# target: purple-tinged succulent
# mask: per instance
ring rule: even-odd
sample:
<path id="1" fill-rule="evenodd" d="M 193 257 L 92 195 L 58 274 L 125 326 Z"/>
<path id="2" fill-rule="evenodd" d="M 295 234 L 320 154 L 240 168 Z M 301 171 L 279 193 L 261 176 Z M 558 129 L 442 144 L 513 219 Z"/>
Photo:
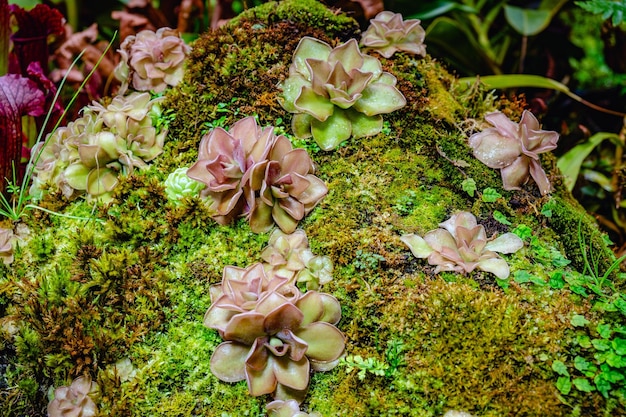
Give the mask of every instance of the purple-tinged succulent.
<path id="1" fill-rule="evenodd" d="M 294 300 L 286 297 L 273 290 L 263 295 L 252 310 L 241 312 L 231 317 L 221 335 L 226 341 L 218 346 L 211 357 L 211 369 L 214 375 L 225 382 L 236 382 L 246 379 L 250 394 L 256 396 L 273 393 L 275 399 L 302 401 L 308 387 L 310 369 L 325 371 L 334 368 L 345 347 L 345 336 L 334 326 L 341 317 L 340 305 L 335 298 L 327 294 L 310 291 Z M 206 326 L 216 328 L 213 323 L 205 321 Z"/>
<path id="2" fill-rule="evenodd" d="M 366 31 L 362 34 L 360 44 L 363 48 L 363 52 L 376 51 L 386 58 L 390 58 L 395 52 L 400 51 L 418 55 L 425 56 L 426 52 L 424 43 L 425 33 L 418 19 L 411 19 L 403 20 L 401 14 L 388 11 L 383 11 L 376 15 L 374 19 L 370 20 L 370 25 Z"/>
<path id="3" fill-rule="evenodd" d="M 198 161 L 187 171 L 187 175 L 194 180 L 204 183 L 207 187 L 201 192 L 201 197 L 210 197 L 213 202 L 212 207 L 216 212 L 214 219 L 221 224 L 227 224 L 236 217 L 249 211 L 255 202 L 254 191 L 247 182 L 252 167 L 266 160 L 269 153 L 277 138 L 274 134 L 272 127 L 260 128 L 253 117 L 247 117 L 238 121 L 231 126 L 228 132 L 220 127 L 214 129 L 202 138 L 199 149 Z"/>
<path id="4" fill-rule="evenodd" d="M 231 319 L 238 314 L 253 310 L 261 298 L 268 293 L 277 292 L 292 301 L 297 299 L 299 295 L 298 289 L 292 285 L 288 285 L 288 278 L 266 274 L 262 264 L 257 263 L 245 268 L 226 266 L 223 273 L 223 278 L 221 283 L 210 287 L 210 292 L 212 304 L 205 314 L 204 324 L 208 327 L 218 330 L 222 336 Z"/>
<path id="5" fill-rule="evenodd" d="M 285 401 L 279 400 L 275 400 L 266 405 L 266 409 L 268 412 L 268 417 L 319 417 L 319 414 L 315 412 L 312 413 L 308 413 L 301 411 L 298 402 L 295 400 L 289 400 Z"/>
<path id="6" fill-rule="evenodd" d="M 261 257 L 265 262 L 265 270 L 267 274 L 286 278 L 288 281 L 292 281 L 298 272 L 305 268 L 305 264 L 301 257 L 302 252 L 310 251 L 308 239 L 304 230 L 299 229 L 289 234 L 284 233 L 279 229 L 275 229 L 271 234 L 267 245 L 261 253 Z"/>
<path id="7" fill-rule="evenodd" d="M 170 28 L 163 27 L 156 31 L 144 30 L 135 35 L 127 36 L 120 46 L 119 52 L 122 58 L 114 72 L 116 77 L 123 83 L 119 92 L 124 93 L 130 84 L 131 89 L 139 91 L 147 91 L 162 92 L 168 87 L 177 85 L 183 78 L 185 60 L 191 49 L 180 37 L 177 31 Z"/>
<path id="8" fill-rule="evenodd" d="M 312 137 L 323 150 L 331 150 L 339 146 L 341 142 L 352 137 L 357 138 L 374 135 L 382 130 L 382 114 L 389 113 L 406 105 L 406 100 L 400 91 L 395 87 L 396 77 L 382 70 L 381 64 L 377 58 L 364 54 L 360 51 L 356 40 L 352 39 L 334 49 L 326 43 L 311 37 L 303 37 L 296 49 L 288 77 L 282 84 L 283 93 L 281 104 L 288 112 L 293 113 L 292 128 L 296 136 L 302 138 Z"/>
<path id="9" fill-rule="evenodd" d="M 260 192 L 248 216 L 251 229 L 255 232 L 268 232 L 274 224 L 278 225 L 283 232 L 292 233 L 296 228 L 300 220 L 314 208 L 329 191 L 324 182 L 314 175 L 315 170 L 313 162 L 305 149 L 293 149 L 290 141 L 284 136 L 278 136 L 268 156 L 268 160 L 254 166 L 250 171 L 249 183 L 252 190 Z"/>
<path id="10" fill-rule="evenodd" d="M 551 190 L 551 186 L 546 174 L 540 163 L 539 154 L 550 151 L 556 148 L 559 137 L 558 132 L 541 130 L 539 122 L 531 112 L 524 110 L 519 124 L 512 121 L 500 112 L 493 112 L 486 115 L 485 119 L 494 126 L 472 135 L 469 139 L 469 144 L 473 151 L 475 157 L 491 168 L 500 169 L 504 190 L 517 190 L 528 181 L 529 174 L 538 186 L 542 195 L 548 194 Z"/>
<path id="11" fill-rule="evenodd" d="M 294 149 L 286 136 L 276 136 L 273 132 L 273 127 L 260 128 L 253 117 L 247 117 L 233 124 L 228 132 L 221 128 L 216 128 L 202 138 L 197 162 L 186 172 L 189 177 L 208 186 L 201 193 L 201 197 L 209 197 L 212 202 L 211 207 L 216 213 L 213 217 L 219 224 L 227 224 L 236 217 L 244 215 L 248 218 L 251 228 L 254 232 L 266 232 L 276 223 L 283 231 L 290 232 L 296 229 L 298 221 L 308 214 L 327 193 L 327 188 L 321 180 L 313 175 L 314 169 L 313 163 L 304 149 Z"/>
<path id="12" fill-rule="evenodd" d="M 48 417 L 92 417 L 96 415 L 98 410 L 93 398 L 97 393 L 98 389 L 98 385 L 87 376 L 81 376 L 73 381 L 70 386 L 63 386 L 56 389 L 54 394 L 54 398 L 48 405 L 47 409 Z"/>
<path id="13" fill-rule="evenodd" d="M 440 228 L 428 232 L 423 238 L 414 234 L 405 235 L 400 238 L 417 258 L 427 258 L 430 265 L 436 266 L 435 273 L 442 271 L 452 271 L 460 273 L 468 273 L 477 268 L 484 271 L 492 273 L 501 279 L 508 278 L 510 272 L 507 262 L 499 256 L 497 252 L 506 254 L 515 252 L 523 246 L 522 240 L 513 233 L 506 233 L 494 239 L 488 239 L 484 227 L 478 224 L 474 215 L 468 212 L 459 212 L 440 224 Z"/>
<path id="14" fill-rule="evenodd" d="M 13 242 L 15 238 L 14 234 L 12 229 L 0 228 L 0 258 L 6 266 L 12 263 L 14 259 L 13 250 Z"/>
<path id="15" fill-rule="evenodd" d="M 290 234 L 286 234 L 279 229 L 275 229 L 270 236 L 268 244 L 261 254 L 267 274 L 286 278 L 291 282 L 298 282 L 305 283 L 308 290 L 318 290 L 319 286 L 329 282 L 332 278 L 333 265 L 329 257 L 314 255 L 310 249 L 307 237 L 304 231 L 299 229 Z"/>

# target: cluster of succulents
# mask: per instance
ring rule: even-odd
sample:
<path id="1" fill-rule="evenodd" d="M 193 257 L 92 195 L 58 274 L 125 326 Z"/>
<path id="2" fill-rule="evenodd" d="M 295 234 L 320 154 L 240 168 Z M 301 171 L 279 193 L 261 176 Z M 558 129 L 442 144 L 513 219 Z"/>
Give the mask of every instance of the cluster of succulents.
<path id="1" fill-rule="evenodd" d="M 475 157 L 491 168 L 500 169 L 504 190 L 518 190 L 531 176 L 539 188 L 542 195 L 548 194 L 551 190 L 551 186 L 539 159 L 539 154 L 550 151 L 556 148 L 559 137 L 558 132 L 542 130 L 538 121 L 532 113 L 525 109 L 519 123 L 514 122 L 501 112 L 493 112 L 486 115 L 485 119 L 494 126 L 472 135 L 469 139 L 469 144 L 473 151 Z"/>
<path id="2" fill-rule="evenodd" d="M 96 198 L 106 200 L 119 182 L 119 174 L 131 174 L 135 168 L 143 168 L 162 152 L 166 130 L 153 127 L 153 116 L 160 112 L 159 99 L 151 99 L 150 94 L 135 92 L 125 96 L 117 96 L 107 105 L 96 102 L 84 109 L 83 116 L 64 127 L 59 128 L 34 149 L 35 161 L 31 194 L 39 198 L 44 188 L 60 190 L 68 199 L 77 193 L 85 192 L 90 199 Z"/>
<path id="3" fill-rule="evenodd" d="M 159 29 L 155 32 L 151 30 L 144 30 L 135 35 L 126 36 L 118 51 L 121 56 L 121 61 L 115 69 L 114 74 L 122 83 L 119 93 L 124 94 L 128 86 L 137 91 L 144 91 L 163 92 L 167 87 L 175 86 L 182 80 L 184 73 L 184 66 L 185 60 L 191 49 L 180 37 L 176 30 L 165 27 Z"/>
<path id="4" fill-rule="evenodd" d="M 422 56 L 426 56 L 426 48 L 424 44 L 425 31 L 420 24 L 422 22 L 417 19 L 411 19 L 403 20 L 402 15 L 398 13 L 394 13 L 390 11 L 383 11 L 376 15 L 374 19 L 370 20 L 370 25 L 366 31 L 362 34 L 360 42 L 364 52 L 375 51 L 386 58 L 390 58 L 396 52 L 400 51 Z"/>
<path id="5" fill-rule="evenodd" d="M 431 231 L 425 234 L 423 238 L 415 234 L 407 234 L 400 238 L 417 258 L 427 258 L 430 265 L 436 266 L 435 273 L 443 271 L 452 271 L 460 273 L 468 273 L 477 268 L 486 272 L 490 272 L 502 279 L 508 278 L 510 271 L 507 262 L 498 255 L 498 253 L 508 254 L 513 253 L 522 248 L 523 242 L 518 236 L 512 233 L 506 233 L 494 239 L 488 239 L 484 227 L 478 224 L 475 216 L 468 212 L 460 212 L 453 215 L 446 221 L 440 224 L 440 228 Z"/>
<path id="6" fill-rule="evenodd" d="M 74 380 L 70 386 L 62 386 L 57 388 L 54 393 L 54 398 L 48 405 L 47 409 L 48 417 L 92 417 L 96 415 L 98 411 L 97 407 L 94 401 L 94 397 L 96 397 L 99 389 L 97 383 L 93 382 L 89 376 L 81 376 Z"/>
<path id="7" fill-rule="evenodd" d="M 6 266 L 12 263 L 14 259 L 13 252 L 13 248 L 14 234 L 12 229 L 0 228 L 0 258 Z"/>
<path id="8" fill-rule="evenodd" d="M 281 103 L 285 110 L 293 114 L 292 129 L 295 135 L 300 138 L 312 137 L 323 150 L 333 150 L 350 137 L 357 138 L 375 135 L 381 131 L 383 123 L 382 114 L 390 113 L 406 105 L 406 99 L 396 87 L 396 78 L 389 73 L 383 71 L 380 61 L 376 58 L 362 53 L 356 40 L 352 39 L 334 48 L 322 41 L 309 37 L 303 37 L 295 50 L 288 77 L 281 85 L 283 92 Z"/>
<path id="9" fill-rule="evenodd" d="M 299 229 L 290 234 L 286 234 L 276 228 L 270 236 L 268 244 L 260 255 L 264 262 L 264 266 L 267 274 L 287 278 L 289 283 L 303 283 L 308 290 L 317 290 L 322 285 L 332 280 L 333 265 L 329 257 L 315 255 L 310 249 L 307 236 L 303 230 Z"/>
<path id="10" fill-rule="evenodd" d="M 336 326 L 341 317 L 341 308 L 336 298 L 331 295 L 311 290 L 302 293 L 289 277 L 268 273 L 262 263 L 257 263 L 245 268 L 230 266 L 225 267 L 221 284 L 211 286 L 210 291 L 212 303 L 205 315 L 204 323 L 208 328 L 216 329 L 225 341 L 217 347 L 211 358 L 211 370 L 216 377 L 227 382 L 247 381 L 249 393 L 254 396 L 272 394 L 276 400 L 302 402 L 308 388 L 311 369 L 325 372 L 336 366 L 345 348 L 345 336 Z M 282 407 L 272 406 L 276 411 Z"/>
<path id="11" fill-rule="evenodd" d="M 282 135 L 276 136 L 272 127 L 260 128 L 254 118 L 250 116 L 235 122 L 228 131 L 219 127 L 214 129 L 202 138 L 199 149 L 198 161 L 186 172 L 189 177 L 206 185 L 199 195 L 211 199 L 211 207 L 216 213 L 213 217 L 219 224 L 226 224 L 239 216 L 246 216 L 253 231 L 258 233 L 269 231 L 275 223 L 287 234 L 295 230 L 300 220 L 313 209 L 326 194 L 328 190 L 324 182 L 314 175 L 315 166 L 305 149 L 294 149 L 288 138 Z"/>

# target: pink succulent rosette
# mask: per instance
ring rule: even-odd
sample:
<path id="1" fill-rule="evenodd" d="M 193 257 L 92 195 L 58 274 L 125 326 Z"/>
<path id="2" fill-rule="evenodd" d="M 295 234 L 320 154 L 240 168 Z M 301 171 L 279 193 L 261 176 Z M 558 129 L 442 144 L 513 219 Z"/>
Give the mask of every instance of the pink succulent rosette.
<path id="1" fill-rule="evenodd" d="M 92 396 L 98 391 L 98 385 L 87 376 L 83 376 L 74 380 L 70 386 L 63 386 L 56 389 L 54 394 L 54 398 L 47 407 L 48 417 L 92 417 L 96 415 L 98 410 Z"/>
<path id="2" fill-rule="evenodd" d="M 184 62 L 191 49 L 180 37 L 175 29 L 163 27 L 155 32 L 151 30 L 144 30 L 135 35 L 127 36 L 120 46 L 119 52 L 122 58 L 114 72 L 116 77 L 122 82 L 121 93 L 125 92 L 128 86 L 138 91 L 146 91 L 163 92 L 167 87 L 175 86 L 182 80 L 184 73 Z"/>
<path id="3" fill-rule="evenodd" d="M 519 123 L 515 123 L 500 112 L 486 114 L 485 119 L 494 126 L 472 135 L 469 139 L 469 144 L 473 151 L 475 157 L 491 168 L 500 169 L 504 190 L 518 190 L 531 176 L 539 188 L 542 195 L 548 194 L 551 190 L 551 186 L 546 174 L 540 163 L 539 154 L 547 152 L 556 148 L 559 137 L 558 132 L 541 130 L 539 122 L 531 112 L 524 111 Z"/>
<path id="4" fill-rule="evenodd" d="M 427 258 L 430 265 L 436 266 L 435 273 L 443 271 L 451 271 L 461 273 L 468 273 L 477 268 L 484 271 L 492 273 L 501 279 L 507 279 L 511 271 L 506 261 L 500 257 L 498 253 L 506 254 L 515 252 L 523 246 L 522 240 L 516 235 L 512 233 L 506 233 L 494 239 L 488 239 L 484 227 L 478 224 L 474 215 L 468 212 L 459 212 L 440 224 L 440 228 L 428 232 L 423 238 L 414 234 L 407 234 L 400 238 L 410 249 L 417 258 Z"/>
<path id="5" fill-rule="evenodd" d="M 212 303 L 205 316 L 204 325 L 217 330 L 225 341 L 217 347 L 211 358 L 211 369 L 214 375 L 224 382 L 235 382 L 246 380 L 250 394 L 254 396 L 273 394 L 276 399 L 302 401 L 308 388 L 310 369 L 325 371 L 334 368 L 345 348 L 345 336 L 334 326 L 341 319 L 341 309 L 338 300 L 330 295 L 313 291 L 303 294 L 294 286 L 286 283 L 286 278 L 267 276 L 261 264 L 257 264 L 245 269 L 230 267 L 226 268 L 221 286 L 214 286 L 211 290 Z"/>
<path id="6" fill-rule="evenodd" d="M 360 44 L 365 52 L 370 51 L 376 51 L 386 58 L 390 58 L 394 53 L 400 51 L 422 56 L 426 56 L 426 46 L 424 45 L 425 31 L 420 24 L 422 22 L 417 19 L 411 19 L 403 20 L 402 15 L 398 13 L 394 13 L 390 11 L 383 11 L 376 15 L 374 19 L 370 20 L 370 25 L 366 31 L 362 34 Z"/>

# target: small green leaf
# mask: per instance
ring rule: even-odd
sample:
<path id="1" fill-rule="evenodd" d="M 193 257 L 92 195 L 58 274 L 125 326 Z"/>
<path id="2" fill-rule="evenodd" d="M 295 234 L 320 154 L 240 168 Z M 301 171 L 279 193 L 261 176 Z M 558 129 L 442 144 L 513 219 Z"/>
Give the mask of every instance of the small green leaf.
<path id="1" fill-rule="evenodd" d="M 626 358 L 613 352 L 607 352 L 606 357 L 606 363 L 612 367 L 617 368 L 625 368 L 626 366 Z"/>
<path id="2" fill-rule="evenodd" d="M 565 284 L 565 282 L 563 278 L 563 272 L 561 271 L 555 271 L 550 277 L 549 282 L 549 286 L 554 289 L 560 289 L 564 288 Z"/>
<path id="3" fill-rule="evenodd" d="M 498 193 L 495 189 L 491 188 L 487 188 L 483 190 L 482 200 L 485 202 L 490 203 L 497 201 L 497 199 L 502 197 L 502 195 Z"/>
<path id="4" fill-rule="evenodd" d="M 565 364 L 561 361 L 559 360 L 555 360 L 552 364 L 552 368 L 557 374 L 568 377 L 570 375 Z"/>
<path id="5" fill-rule="evenodd" d="M 611 383 L 604 378 L 603 374 L 599 374 L 595 376 L 594 381 L 597 390 L 601 393 L 603 397 L 608 398 L 610 389 L 611 389 Z"/>
<path id="6" fill-rule="evenodd" d="M 603 338 L 606 339 L 610 338 L 612 331 L 611 326 L 608 324 L 599 324 L 597 327 L 598 334 Z"/>
<path id="7" fill-rule="evenodd" d="M 574 365 L 576 369 L 577 369 L 587 376 L 593 376 L 597 370 L 597 368 L 590 362 L 584 358 L 577 356 L 574 360 Z"/>
<path id="8" fill-rule="evenodd" d="M 611 343 L 611 345 L 615 351 L 618 355 L 626 356 L 626 339 L 620 338 L 615 338 Z"/>
<path id="9" fill-rule="evenodd" d="M 562 377 L 559 377 L 556 383 L 556 384 L 557 389 L 564 395 L 568 395 L 571 390 L 572 384 L 569 377 L 565 376 L 560 376 Z"/>
<path id="10" fill-rule="evenodd" d="M 585 392 L 591 392 L 595 390 L 595 389 L 587 379 L 583 378 L 575 378 L 572 382 L 575 387 L 580 391 Z"/>
<path id="11" fill-rule="evenodd" d="M 509 221 L 508 220 L 504 214 L 497 210 L 494 210 L 493 215 L 494 219 L 500 223 L 506 225 L 511 225 L 511 222 Z"/>
<path id="12" fill-rule="evenodd" d="M 527 240 L 531 238 L 532 236 L 532 229 L 524 224 L 519 224 L 512 232 L 515 234 L 523 240 Z"/>
<path id="13" fill-rule="evenodd" d="M 525 9 L 509 5 L 505 5 L 504 8 L 506 20 L 518 33 L 524 36 L 532 36 L 537 34 L 544 30 L 550 23 L 552 16 L 549 10 L 543 10 Z"/>
<path id="14" fill-rule="evenodd" d="M 623 371 L 613 369 L 607 364 L 603 364 L 601 367 L 601 374 L 603 378 L 612 383 L 616 383 L 624 380 L 625 378 Z"/>
<path id="15" fill-rule="evenodd" d="M 577 338 L 577 342 L 579 345 L 580 346 L 584 348 L 589 348 L 592 346 L 591 343 L 590 337 L 587 335 L 578 335 Z"/>
<path id="16" fill-rule="evenodd" d="M 576 327 L 582 327 L 586 326 L 589 322 L 585 317 L 581 315 L 576 314 L 572 317 L 571 322 L 571 324 Z"/>
<path id="17" fill-rule="evenodd" d="M 592 344 L 596 350 L 604 351 L 610 349 L 610 346 L 608 341 L 603 339 L 594 339 L 590 342 L 592 342 Z"/>
<path id="18" fill-rule="evenodd" d="M 474 197 L 475 192 L 477 189 L 475 180 L 472 178 L 466 178 L 466 179 L 462 181 L 461 185 L 463 190 L 468 193 L 469 196 Z"/>

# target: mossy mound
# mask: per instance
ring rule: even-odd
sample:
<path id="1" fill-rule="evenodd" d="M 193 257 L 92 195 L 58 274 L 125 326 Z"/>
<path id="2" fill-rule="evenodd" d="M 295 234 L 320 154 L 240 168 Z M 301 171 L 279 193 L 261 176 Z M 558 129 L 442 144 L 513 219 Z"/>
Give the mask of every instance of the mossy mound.
<path id="1" fill-rule="evenodd" d="M 226 227 L 216 224 L 203 201 L 193 196 L 175 205 L 165 197 L 163 182 L 170 172 L 196 162 L 200 138 L 214 126 L 228 126 L 246 115 L 257 115 L 261 125 L 272 125 L 310 153 L 330 193 L 299 225 L 307 233 L 313 253 L 329 256 L 335 265 L 334 280 L 322 288 L 341 302 L 343 316 L 338 326 L 347 337 L 345 362 L 328 372 L 314 373 L 303 408 L 328 416 L 440 416 L 449 409 L 464 410 L 478 416 L 588 416 L 625 414 L 624 385 L 616 375 L 604 392 L 601 379 L 626 366 L 602 354 L 622 355 L 623 315 L 615 272 L 602 287 L 594 287 L 584 267 L 591 262 L 602 275 L 615 260 L 592 220 L 563 188 L 550 155 L 542 160 L 556 191 L 542 198 L 533 182 L 518 192 L 502 191 L 500 174 L 474 159 L 466 139 L 484 112 L 499 109 L 515 118 L 520 116 L 524 102 L 496 99 L 478 86 L 462 89 L 437 61 L 400 54 L 380 61 L 398 80 L 398 87 L 407 99 L 407 106 L 385 117 L 384 131 L 374 137 L 349 141 L 334 152 L 321 152 L 313 142 L 289 136 L 291 116 L 278 104 L 278 83 L 287 76 L 292 54 L 301 36 L 313 36 L 335 45 L 359 34 L 356 22 L 313 1 L 281 1 L 250 10 L 222 29 L 206 34 L 195 42 L 183 84 L 167 93 L 164 115 L 171 120 L 165 152 L 147 169 L 122 178 L 111 203 L 95 208 L 82 201 L 66 202 L 54 194 L 41 203 L 89 221 L 32 212 L 22 220 L 31 233 L 20 242 L 10 268 L 0 264 L 0 399 L 3 415 L 45 415 L 49 387 L 67 384 L 77 375 L 88 371 L 100 385 L 99 409 L 104 416 L 262 416 L 269 397 L 251 398 L 244 383 L 224 384 L 210 373 L 209 358 L 222 339 L 201 323 L 210 303 L 209 286 L 219 282 L 226 265 L 245 267 L 259 261 L 269 235 L 252 233 L 244 218 Z M 476 270 L 467 276 L 450 273 L 433 274 L 434 267 L 415 257 L 399 239 L 405 233 L 425 234 L 460 209 L 474 213 L 490 235 L 515 230 L 525 241 L 524 249 L 506 257 L 513 273 L 507 281 Z M 566 393 L 564 370 L 557 365 L 564 364 L 572 388 Z M 122 370 L 123 359 L 129 359 L 133 368 Z M 593 248 L 591 257 L 580 236 Z M 466 188 L 472 178 L 475 190 Z"/>

